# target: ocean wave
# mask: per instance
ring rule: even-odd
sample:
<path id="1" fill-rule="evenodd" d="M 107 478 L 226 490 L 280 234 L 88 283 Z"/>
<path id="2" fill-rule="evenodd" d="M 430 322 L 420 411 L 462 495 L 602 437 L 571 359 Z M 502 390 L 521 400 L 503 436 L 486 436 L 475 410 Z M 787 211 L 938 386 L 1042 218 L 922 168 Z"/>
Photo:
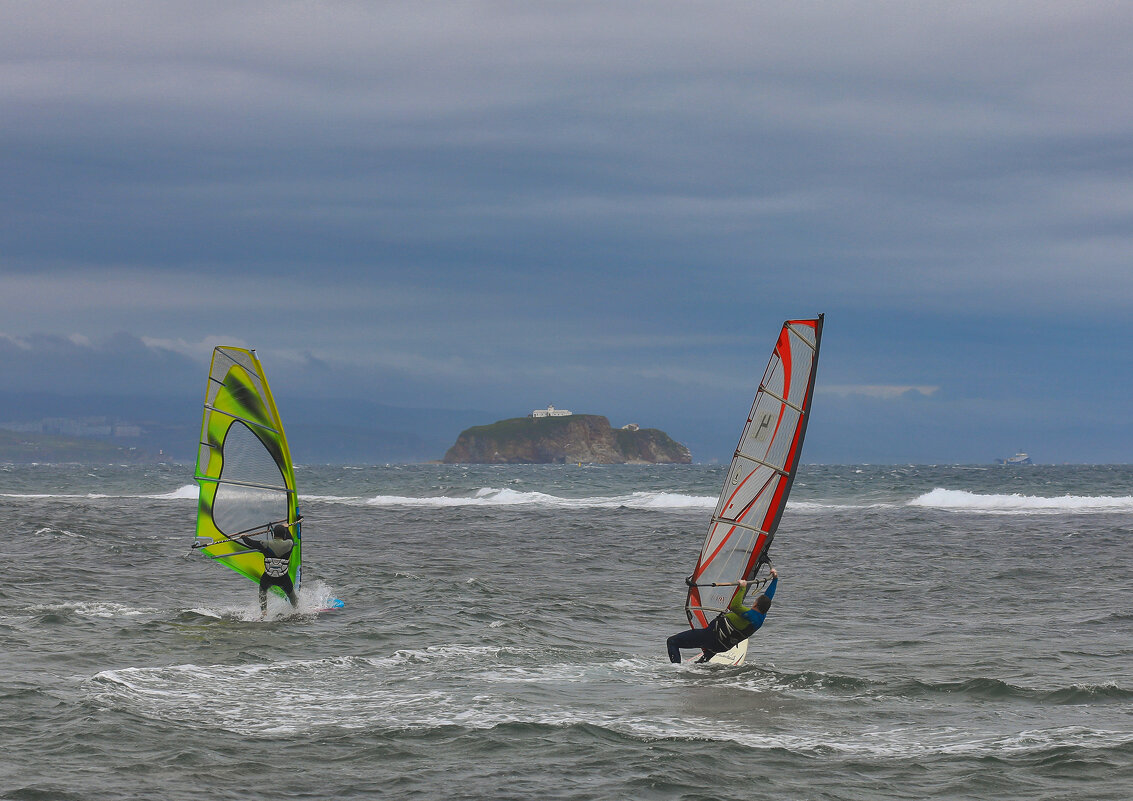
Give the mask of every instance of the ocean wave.
<path id="1" fill-rule="evenodd" d="M 646 492 L 642 491 L 624 495 L 571 498 L 534 491 L 521 492 L 507 488 L 494 488 L 486 487 L 478 490 L 472 496 L 440 496 L 420 497 L 381 495 L 366 499 L 365 504 L 373 506 L 416 506 L 439 507 L 478 506 L 516 506 L 529 505 L 553 508 L 624 508 L 664 510 L 710 509 L 715 506 L 716 498 L 661 491 Z"/>
<path id="2" fill-rule="evenodd" d="M 0 493 L 0 498 L 27 499 L 95 500 L 124 498 L 126 499 L 180 500 L 185 499 L 197 500 L 199 491 L 197 485 L 184 485 L 176 490 L 164 493 L 149 494 L 75 493 Z"/>
<path id="3" fill-rule="evenodd" d="M 295 617 L 311 616 L 326 611 L 337 598 L 335 590 L 320 579 L 312 582 L 304 581 L 298 592 L 298 606 L 292 608 L 287 600 L 273 594 L 268 597 L 267 622 L 274 622 Z M 243 605 L 209 606 L 200 606 L 185 610 L 180 613 L 181 619 L 190 619 L 194 617 L 202 617 L 221 620 L 235 620 L 245 622 L 263 622 L 257 596 L 249 594 L 247 603 Z"/>
<path id="4" fill-rule="evenodd" d="M 186 499 L 197 500 L 199 495 L 199 489 L 197 485 L 183 485 L 176 490 L 166 493 L 150 495 L 136 496 L 128 496 L 131 497 L 140 497 L 161 500 L 175 500 Z"/>
<path id="5" fill-rule="evenodd" d="M 70 494 L 30 493 L 0 493 L 0 497 L 18 499 L 76 499 L 80 500 L 99 499 L 104 499 L 111 496 L 100 493 Z M 137 496 L 126 496 L 129 497 L 139 497 Z"/>
<path id="6" fill-rule="evenodd" d="M 104 618 L 134 617 L 153 614 L 159 611 L 151 608 L 137 608 L 111 602 L 89 601 L 71 601 L 51 604 L 40 604 L 29 607 L 27 611 L 37 614 L 55 615 L 62 614 L 73 614 L 81 617 Z"/>
<path id="7" fill-rule="evenodd" d="M 1080 705 L 1133 700 L 1133 689 L 1123 687 L 1114 682 L 1098 684 L 1076 684 L 1064 687 L 1036 688 L 1017 685 L 996 678 L 978 677 L 946 682 L 934 682 L 912 679 L 897 682 L 879 681 L 837 674 L 809 671 L 797 673 L 784 673 L 753 665 L 747 665 L 736 670 L 721 672 L 718 679 L 726 685 L 744 690 L 760 692 L 772 691 L 833 693 L 840 696 L 880 698 L 891 697 L 919 700 L 939 695 L 956 695 L 983 700 L 1026 700 L 1042 704 Z"/>
<path id="8" fill-rule="evenodd" d="M 913 680 L 897 688 L 901 694 L 909 696 L 945 694 L 957 694 L 987 700 L 1001 700 L 1020 699 L 1034 701 L 1042 704 L 1071 705 L 1096 704 L 1112 701 L 1127 701 L 1133 698 L 1133 690 L 1121 687 L 1115 682 L 1100 684 L 1078 684 L 1057 688 L 1033 688 L 1021 686 L 993 678 L 973 678 L 954 682 L 931 683 Z"/>
<path id="9" fill-rule="evenodd" d="M 890 502 L 882 502 L 876 501 L 856 503 L 837 502 L 801 501 L 789 501 L 787 507 L 790 511 L 804 513 L 819 513 L 843 511 L 857 511 L 869 509 L 889 509 L 896 508 L 898 504 Z"/>
<path id="10" fill-rule="evenodd" d="M 1008 757 L 1046 754 L 1063 748 L 1100 749 L 1129 747 L 1133 733 L 1081 726 L 1035 727 L 1022 731 L 974 733 L 966 728 L 903 724 L 887 729 L 795 729 L 790 732 L 753 729 L 722 722 L 722 717 L 662 706 L 549 703 L 539 686 L 554 690 L 558 699 L 564 685 L 621 683 L 634 689 L 650 683 L 689 689 L 690 675 L 712 677 L 709 671 L 660 664 L 658 660 L 624 659 L 577 663 L 564 652 L 520 648 L 443 646 L 399 651 L 386 657 L 347 656 L 263 663 L 120 668 L 100 672 L 87 681 L 87 689 L 99 703 L 173 723 L 217 727 L 247 736 L 311 735 L 315 729 L 385 732 L 434 731 L 451 727 L 482 731 L 516 727 L 591 728 L 642 741 L 722 741 L 759 751 L 780 750 L 800 754 L 908 758 L 941 756 Z M 210 702 L 203 705 L 199 687 L 209 687 Z M 773 675 L 762 691 L 777 692 Z M 532 684 L 534 691 L 526 694 L 519 686 Z"/>
<path id="11" fill-rule="evenodd" d="M 984 495 L 962 490 L 936 488 L 908 502 L 909 506 L 932 508 L 947 510 L 991 514 L 1046 514 L 1073 512 L 1078 513 L 1105 513 L 1133 511 L 1133 496 L 1081 496 L 1067 495 L 1055 497 L 1031 496 L 1016 494 L 994 494 Z"/>

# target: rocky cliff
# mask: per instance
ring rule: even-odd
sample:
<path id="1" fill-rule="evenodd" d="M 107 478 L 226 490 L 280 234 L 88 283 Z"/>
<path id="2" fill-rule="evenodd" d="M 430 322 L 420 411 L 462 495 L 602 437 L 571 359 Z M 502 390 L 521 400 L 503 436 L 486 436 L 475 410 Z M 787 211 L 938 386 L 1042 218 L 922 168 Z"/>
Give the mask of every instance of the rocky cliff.
<path id="1" fill-rule="evenodd" d="M 691 463 L 690 450 L 658 429 L 613 429 L 604 416 L 575 414 L 570 416 L 541 418 L 515 418 L 464 430 L 443 458 L 445 463 L 527 464 L 581 462 L 594 464 L 653 463 Z"/>

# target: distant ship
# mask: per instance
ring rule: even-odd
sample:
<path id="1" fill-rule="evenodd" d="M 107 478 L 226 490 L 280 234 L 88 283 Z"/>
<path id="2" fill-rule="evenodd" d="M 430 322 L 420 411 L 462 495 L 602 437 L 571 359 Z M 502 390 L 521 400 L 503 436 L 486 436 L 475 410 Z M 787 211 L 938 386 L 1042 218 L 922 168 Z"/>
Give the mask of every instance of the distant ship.
<path id="1" fill-rule="evenodd" d="M 1020 451 L 1013 456 L 1002 459 L 997 459 L 996 462 L 1002 465 L 1029 465 L 1034 464 L 1028 454 Z"/>

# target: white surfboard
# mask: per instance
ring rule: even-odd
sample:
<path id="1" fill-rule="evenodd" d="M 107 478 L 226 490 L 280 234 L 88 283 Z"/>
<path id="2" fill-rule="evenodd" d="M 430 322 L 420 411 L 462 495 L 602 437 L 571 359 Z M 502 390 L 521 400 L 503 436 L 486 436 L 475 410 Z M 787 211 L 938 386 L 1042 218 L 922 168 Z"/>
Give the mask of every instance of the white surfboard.
<path id="1" fill-rule="evenodd" d="M 745 639 L 728 651 L 719 653 L 713 656 L 708 662 L 710 664 L 717 664 L 731 666 L 738 666 L 744 663 L 747 654 L 749 641 Z"/>

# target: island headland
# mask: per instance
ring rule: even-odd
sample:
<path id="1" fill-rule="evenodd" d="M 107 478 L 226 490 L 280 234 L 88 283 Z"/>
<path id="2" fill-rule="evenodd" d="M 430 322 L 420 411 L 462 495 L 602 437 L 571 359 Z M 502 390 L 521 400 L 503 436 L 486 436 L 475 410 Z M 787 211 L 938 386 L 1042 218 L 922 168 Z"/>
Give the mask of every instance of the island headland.
<path id="1" fill-rule="evenodd" d="M 451 464 L 544 464 L 567 463 L 611 464 L 688 464 L 692 462 L 689 449 L 659 429 L 641 428 L 634 423 L 615 430 L 605 416 L 573 413 L 549 407 L 526 417 L 501 420 L 491 424 L 465 429 L 445 455 L 443 462 Z"/>

